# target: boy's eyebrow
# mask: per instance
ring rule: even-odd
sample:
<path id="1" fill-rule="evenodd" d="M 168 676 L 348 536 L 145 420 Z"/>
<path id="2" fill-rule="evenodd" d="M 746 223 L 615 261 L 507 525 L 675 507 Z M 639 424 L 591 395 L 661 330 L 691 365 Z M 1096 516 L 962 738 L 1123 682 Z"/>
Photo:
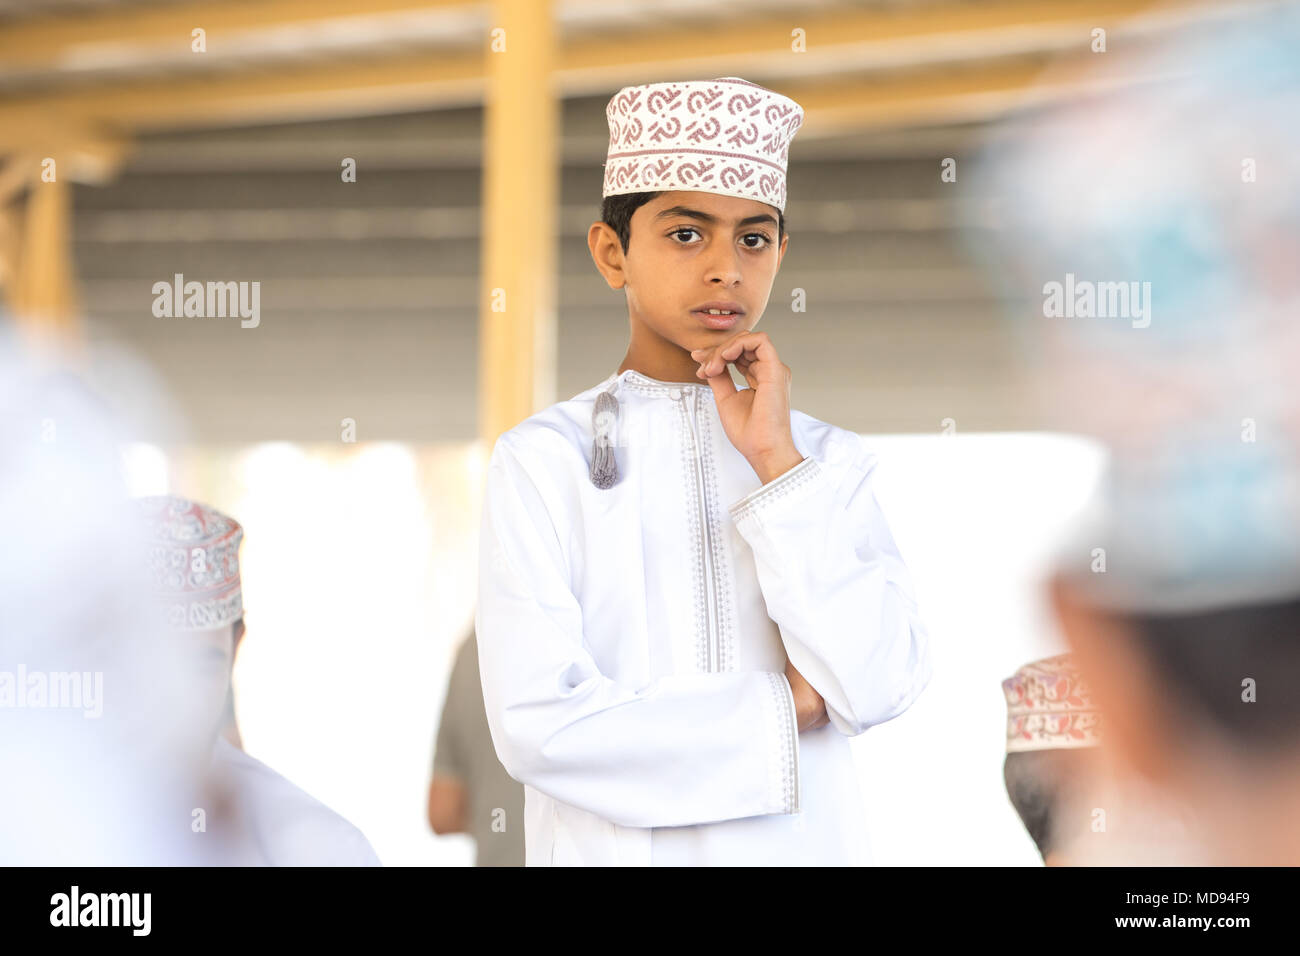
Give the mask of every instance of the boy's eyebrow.
<path id="1" fill-rule="evenodd" d="M 710 224 L 715 224 L 720 221 L 718 217 L 702 211 L 682 206 L 674 206 L 663 210 L 654 217 L 657 220 L 679 216 L 695 219 Z M 769 223 L 774 226 L 779 224 L 771 214 L 760 214 L 737 221 L 736 226 L 743 226 L 764 223 Z"/>

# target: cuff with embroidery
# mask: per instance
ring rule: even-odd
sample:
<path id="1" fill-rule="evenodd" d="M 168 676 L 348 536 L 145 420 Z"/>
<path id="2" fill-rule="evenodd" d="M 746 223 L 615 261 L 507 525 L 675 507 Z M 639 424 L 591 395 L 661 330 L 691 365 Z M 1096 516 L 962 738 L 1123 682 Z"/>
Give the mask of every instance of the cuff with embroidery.
<path id="1" fill-rule="evenodd" d="M 788 814 L 801 812 L 799 762 L 799 735 L 794 697 L 790 683 L 783 673 L 765 672 L 768 682 L 768 692 L 763 698 L 763 708 L 770 744 L 769 777 L 769 791 L 775 798 L 772 812 Z"/>
<path id="2" fill-rule="evenodd" d="M 823 489 L 827 479 L 824 469 L 814 457 L 808 456 L 799 464 L 731 505 L 728 510 L 733 520 L 738 526 L 752 520 L 762 521 L 763 515 L 791 506 Z"/>

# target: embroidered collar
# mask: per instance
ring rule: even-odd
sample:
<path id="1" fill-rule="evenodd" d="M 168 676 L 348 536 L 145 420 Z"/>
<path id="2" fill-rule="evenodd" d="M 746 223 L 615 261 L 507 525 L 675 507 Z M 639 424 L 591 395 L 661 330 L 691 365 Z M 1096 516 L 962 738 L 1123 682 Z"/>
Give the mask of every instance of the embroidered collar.
<path id="1" fill-rule="evenodd" d="M 639 392 L 658 395 L 670 395 L 673 390 L 683 391 L 689 389 L 703 389 L 711 393 L 711 388 L 708 383 L 670 382 L 652 378 L 632 369 L 627 369 L 620 373 L 616 373 L 608 377 L 602 384 L 602 390 L 607 389 L 616 380 L 620 383 Z"/>

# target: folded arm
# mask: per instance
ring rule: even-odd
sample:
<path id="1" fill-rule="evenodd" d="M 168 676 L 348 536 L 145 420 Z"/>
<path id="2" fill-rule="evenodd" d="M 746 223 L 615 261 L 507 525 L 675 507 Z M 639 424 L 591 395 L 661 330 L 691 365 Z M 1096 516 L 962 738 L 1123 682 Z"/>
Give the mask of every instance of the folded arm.
<path id="1" fill-rule="evenodd" d="M 932 676 L 927 633 L 917 607 L 912 581 L 871 489 L 870 476 L 876 462 L 859 436 L 852 435 L 852 444 L 820 460 L 811 456 L 732 505 L 729 510 L 739 532 L 752 548 L 768 614 L 777 624 L 791 662 L 824 698 L 830 723 L 844 735 L 855 736 L 904 712 L 919 695 Z"/>

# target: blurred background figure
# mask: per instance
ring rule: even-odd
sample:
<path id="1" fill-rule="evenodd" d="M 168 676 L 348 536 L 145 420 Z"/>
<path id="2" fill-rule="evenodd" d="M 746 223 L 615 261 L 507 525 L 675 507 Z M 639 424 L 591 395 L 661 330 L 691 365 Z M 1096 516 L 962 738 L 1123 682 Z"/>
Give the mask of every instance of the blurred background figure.
<path id="1" fill-rule="evenodd" d="M 476 846 L 475 866 L 524 866 L 524 787 L 508 775 L 496 754 L 487 721 L 479 669 L 476 636 L 472 632 L 460 645 L 452 670 L 438 729 L 428 799 L 428 820 L 435 834 L 469 833 Z"/>
<path id="2" fill-rule="evenodd" d="M 1157 59 L 1139 65 L 1154 76 L 1136 88 L 1098 92 L 1064 109 L 1010 126 L 993 147 L 985 168 L 1010 194 L 1004 276 L 1037 293 L 1041 311 L 1022 325 L 1059 423 L 1105 442 L 1111 457 L 1099 494 L 1058 557 L 1051 595 L 1059 619 L 1105 720 L 1106 744 L 1127 773 L 1186 804 L 1191 845 L 1215 864 L 1300 864 L 1300 661 L 1300 398 L 1293 384 L 1300 359 L 1300 189 L 1300 13 L 1294 4 L 1274 4 L 1204 28 L 1171 35 Z M 1137 66 L 1123 58 L 1106 65 L 1112 78 Z"/>
<path id="3" fill-rule="evenodd" d="M 228 686 L 228 690 L 223 712 L 221 735 L 228 743 L 239 749 L 243 749 L 242 738 L 239 731 L 234 698 L 233 681 Z M 234 663 L 238 656 L 238 651 L 245 632 L 245 625 L 242 617 L 232 625 L 232 654 L 231 665 L 233 670 Z"/>
<path id="4" fill-rule="evenodd" d="M 1007 704 L 1006 755 L 1003 772 L 1008 796 L 1047 866 L 1076 865 L 1187 865 L 1198 861 L 1179 811 L 1169 799 L 1116 771 L 1101 745 L 1102 719 L 1091 693 L 1071 654 L 1064 654 L 1026 664 L 1001 684 Z"/>
<path id="5" fill-rule="evenodd" d="M 223 863 L 245 865 L 303 866 L 324 865 L 381 865 L 372 848 L 359 830 L 313 797 L 228 741 L 233 655 L 244 617 L 239 559 L 243 528 L 233 519 L 201 503 L 174 496 L 150 496 L 134 501 L 148 540 L 147 580 L 172 640 L 193 646 L 197 667 L 187 681 L 212 760 L 207 785 L 210 792 L 222 794 L 214 823 L 221 847 L 216 853 Z"/>
<path id="6" fill-rule="evenodd" d="M 1099 744 L 1099 718 L 1086 687 L 1066 654 L 1025 665 L 1001 684 L 1007 703 L 1006 756 L 1003 769 L 1008 795 L 1047 866 L 1063 864 L 1060 846 L 1092 825 L 1092 781 L 1096 774 L 1094 749 Z"/>
<path id="7" fill-rule="evenodd" d="M 135 572 L 145 561 L 121 473 L 121 424 L 62 356 L 21 345 L 0 317 L 0 526 L 5 532 L 0 553 L 0 768 L 0 863 L 36 865 L 184 865 L 205 860 L 190 831 L 192 795 L 201 784 L 206 762 L 201 717 L 191 705 L 196 654 L 171 642 L 149 613 L 148 597 Z"/>

